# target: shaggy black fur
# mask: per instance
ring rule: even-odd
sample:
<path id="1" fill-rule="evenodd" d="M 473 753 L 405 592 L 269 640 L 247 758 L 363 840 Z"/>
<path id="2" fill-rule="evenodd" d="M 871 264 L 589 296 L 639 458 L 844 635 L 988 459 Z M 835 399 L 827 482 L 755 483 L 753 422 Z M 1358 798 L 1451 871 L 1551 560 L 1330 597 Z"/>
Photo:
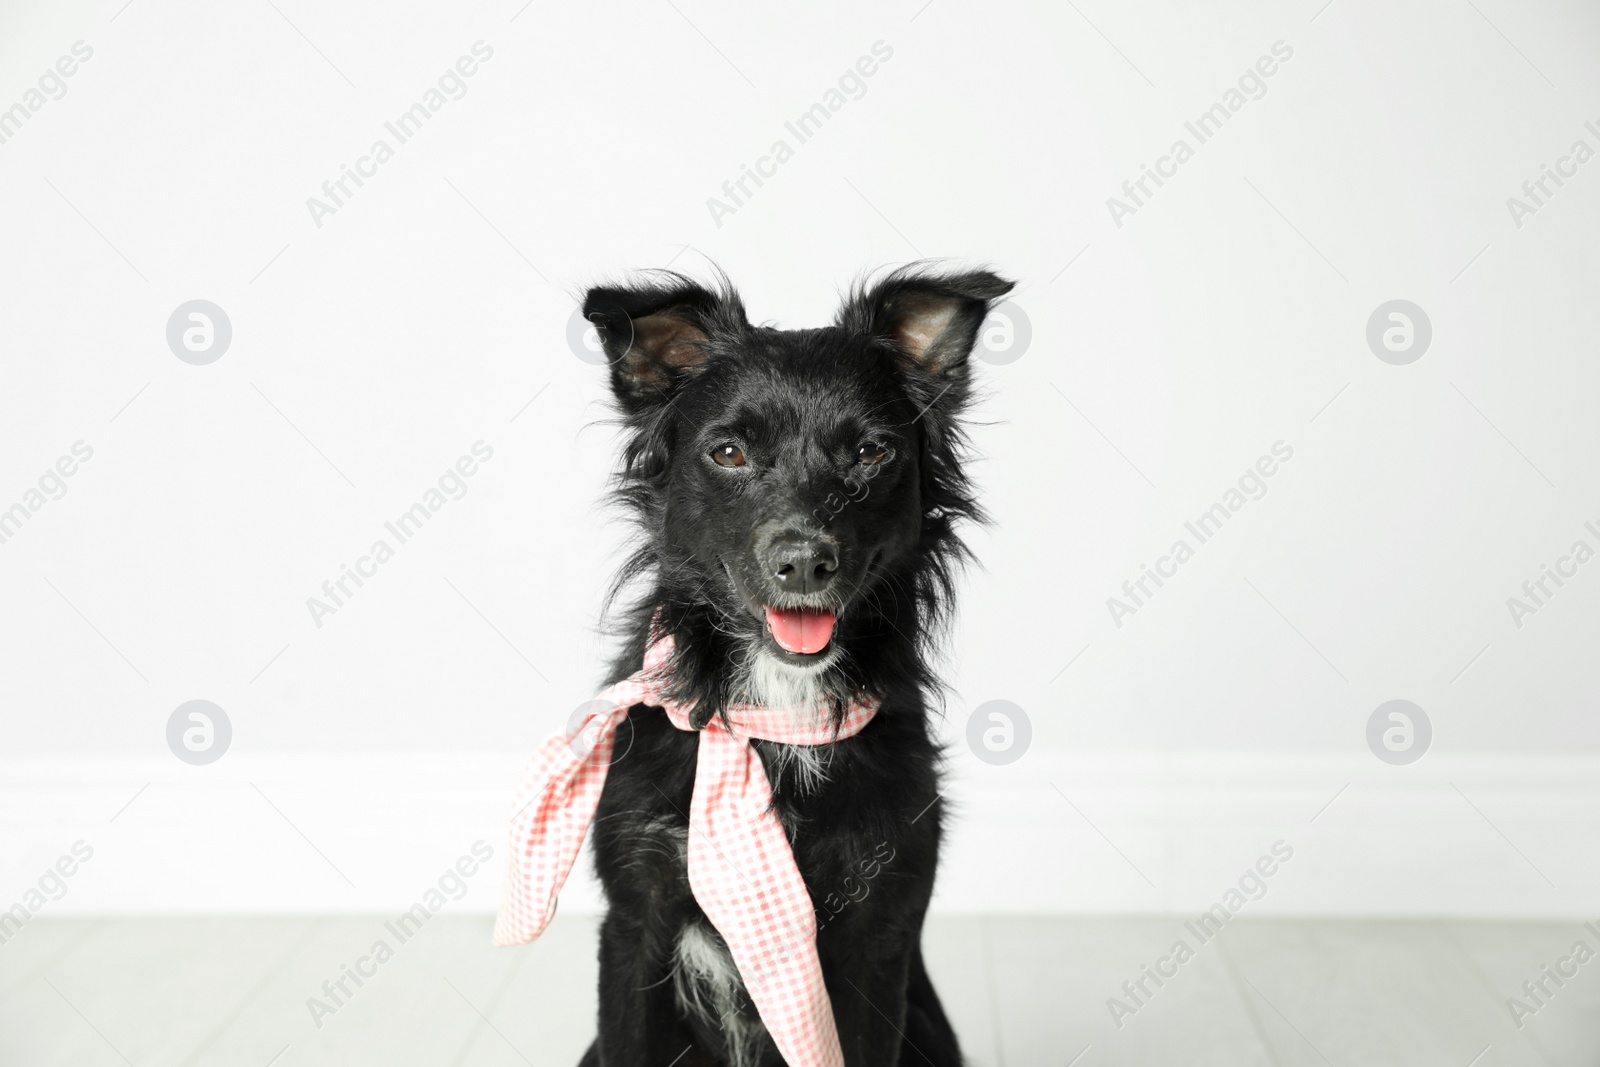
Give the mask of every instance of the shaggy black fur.
<path id="1" fill-rule="evenodd" d="M 927 660 L 952 601 L 953 572 L 966 556 L 956 524 L 982 517 L 962 464 L 964 441 L 958 420 L 970 394 L 969 355 L 987 311 L 1012 285 L 987 271 L 955 272 L 917 264 L 855 287 L 831 327 L 788 331 L 752 325 L 726 278 L 710 289 L 676 273 L 653 272 L 640 285 L 590 289 L 584 311 L 601 332 L 628 435 L 618 492 L 639 523 L 642 544 L 624 566 L 611 595 L 636 590 L 638 599 L 621 613 L 625 642 L 610 680 L 636 672 L 653 623 L 676 636 L 678 697 L 697 706 L 697 725 L 748 694 L 754 658 L 771 657 L 830 700 L 839 715 L 853 692 L 881 695 L 881 712 L 859 735 L 821 748 L 825 780 L 809 784 L 783 746 L 757 741 L 777 807 L 817 910 L 819 953 L 848 1065 L 960 1064 L 958 1045 L 923 967 L 919 934 L 934 880 L 941 825 L 938 749 L 926 719 L 940 684 Z M 689 892 L 683 852 L 698 738 L 673 728 L 659 708 L 637 705 L 622 728 L 592 833 L 597 866 L 608 900 L 600 953 L 600 1034 L 583 1063 L 608 1067 L 781 1064 L 741 986 L 729 1013 L 693 1011 L 674 972 L 678 940 L 688 925 L 707 922 Z M 832 609 L 838 623 L 829 648 L 812 656 L 784 652 L 765 628 L 763 608 Z M 775 544 L 831 545 L 838 566 L 823 590 L 780 589 L 771 572 Z M 731 445 L 744 461 L 732 467 L 715 462 Z"/>

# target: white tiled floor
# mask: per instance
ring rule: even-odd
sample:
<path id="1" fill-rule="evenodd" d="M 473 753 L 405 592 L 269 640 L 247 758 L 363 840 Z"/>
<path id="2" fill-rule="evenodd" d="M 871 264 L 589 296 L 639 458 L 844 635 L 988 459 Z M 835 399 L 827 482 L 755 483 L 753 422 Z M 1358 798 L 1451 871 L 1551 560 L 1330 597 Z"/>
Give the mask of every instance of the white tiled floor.
<path id="1" fill-rule="evenodd" d="M 1006 918 L 930 919 L 925 942 L 930 968 L 972 1063 L 986 1067 L 1153 1065 L 1397 1067 L 1588 1067 L 1600 1062 L 1600 960 L 1584 966 L 1519 1030 L 1505 1001 L 1588 934 L 1577 924 L 1549 924 L 1235 920 L 1216 940 L 1201 945 L 1177 918 Z M 573 1066 L 593 1035 L 595 920 L 561 916 L 537 945 L 497 950 L 488 945 L 490 917 L 442 915 L 403 945 L 384 925 L 388 917 L 280 918 L 39 919 L 0 948 L 0 1063 L 8 1067 L 165 1067 L 354 1067 Z M 1106 1002 L 1181 937 L 1196 951 L 1177 973 L 1116 1027 Z M 306 1002 L 381 939 L 397 948 L 319 1028 Z"/>

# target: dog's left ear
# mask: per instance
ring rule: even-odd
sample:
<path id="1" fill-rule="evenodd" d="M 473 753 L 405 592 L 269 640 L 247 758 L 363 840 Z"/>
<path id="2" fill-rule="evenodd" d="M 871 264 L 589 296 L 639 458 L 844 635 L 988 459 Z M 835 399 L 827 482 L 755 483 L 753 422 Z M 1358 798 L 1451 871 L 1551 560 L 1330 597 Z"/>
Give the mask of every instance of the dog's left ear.
<path id="1" fill-rule="evenodd" d="M 908 363 L 929 375 L 942 376 L 964 367 L 977 339 L 979 329 L 994 304 L 1012 290 L 1015 284 L 985 270 L 949 273 L 915 265 L 897 270 L 870 288 L 857 293 L 840 313 L 840 324 L 889 339 Z"/>

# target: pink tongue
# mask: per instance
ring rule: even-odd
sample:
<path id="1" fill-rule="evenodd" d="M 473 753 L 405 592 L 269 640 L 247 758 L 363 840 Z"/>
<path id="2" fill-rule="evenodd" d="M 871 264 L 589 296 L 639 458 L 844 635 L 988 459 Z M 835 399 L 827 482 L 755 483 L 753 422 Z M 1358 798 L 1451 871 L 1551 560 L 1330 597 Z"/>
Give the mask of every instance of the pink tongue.
<path id="1" fill-rule="evenodd" d="M 769 629 L 778 645 L 789 652 L 810 654 L 824 649 L 831 639 L 835 622 L 835 615 L 831 612 L 781 609 L 766 607 L 766 620 Z"/>

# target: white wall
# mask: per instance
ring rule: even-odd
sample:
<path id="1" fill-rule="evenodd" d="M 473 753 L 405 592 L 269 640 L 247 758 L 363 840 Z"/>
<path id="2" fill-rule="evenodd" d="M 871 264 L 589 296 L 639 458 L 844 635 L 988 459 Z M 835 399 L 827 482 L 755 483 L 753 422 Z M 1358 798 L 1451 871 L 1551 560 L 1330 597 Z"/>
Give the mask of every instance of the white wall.
<path id="1" fill-rule="evenodd" d="M 1245 906 L 1251 915 L 1483 916 L 1593 919 L 1600 857 L 1584 843 L 1600 840 L 1600 794 L 1594 757 L 1434 753 L 1399 776 L 1366 754 L 1034 750 L 1015 766 L 997 769 L 958 759 L 949 785 L 950 833 L 933 905 L 940 911 L 970 913 L 1198 913 L 1219 902 L 1264 855 L 1291 853 Z M 5 841 L 6 906 L 20 900 L 74 844 L 94 852 L 69 878 L 46 883 L 41 914 L 405 910 L 481 840 L 496 857 L 470 878 L 456 908 L 493 910 L 499 899 L 507 789 L 522 762 L 519 755 L 459 752 L 427 754 L 234 754 L 200 773 L 165 754 L 37 756 L 0 765 L 0 834 Z M 566 911 L 595 912 L 601 902 L 585 858 L 561 897 Z"/>
<path id="2" fill-rule="evenodd" d="M 1600 162 L 1587 162 L 1534 213 L 1515 221 L 1506 201 L 1581 140 L 1600 152 L 1599 14 L 1586 5 L 1308 3 L 814 6 L 790 12 L 730 5 L 225 6 L 116 0 L 101 4 L 13 3 L 0 11 L 0 109 L 11 106 L 81 39 L 94 53 L 0 148 L 5 341 L 0 376 L 0 510 L 18 501 L 79 440 L 94 454 L 0 549 L 4 752 L 0 908 L 79 837 L 103 836 L 101 885 L 60 902 L 102 910 L 369 906 L 412 895 L 416 879 L 495 827 L 522 755 L 590 694 L 600 668 L 595 612 L 622 533 L 598 502 L 615 453 L 600 372 L 567 346 L 574 291 L 631 266 L 725 267 L 760 321 L 819 324 L 857 271 L 926 254 L 987 262 L 1016 277 L 1032 340 L 1018 358 L 985 366 L 976 469 L 997 526 L 972 538 L 987 569 L 971 576 L 950 658 L 952 755 L 964 808 L 940 900 L 965 909 L 1190 907 L 1295 822 L 1279 810 L 1285 781 L 1313 811 L 1346 780 L 1345 825 L 1305 845 L 1316 888 L 1262 901 L 1288 910 L 1566 915 L 1600 886 L 1592 861 L 1571 858 L 1596 813 L 1599 564 L 1586 565 L 1518 627 L 1506 601 L 1600 522 L 1594 345 Z M 479 440 L 494 458 L 336 614 L 315 625 L 305 604 Z M 1135 614 L 1115 625 L 1106 603 L 1279 440 L 1294 457 Z M 367 874 L 341 899 L 298 834 L 271 845 L 273 877 L 243 877 L 223 831 L 244 819 L 251 845 L 290 830 L 261 797 L 286 790 L 303 835 Z M 964 744 L 967 715 L 991 698 L 1017 702 L 1032 722 L 1032 749 L 1009 767 L 987 768 Z M 189 768 L 166 750 L 167 717 L 196 697 L 224 707 L 235 736 L 220 762 Z M 1433 748 L 1419 763 L 1388 767 L 1367 750 L 1368 717 L 1397 697 L 1430 716 Z M 196 297 L 224 308 L 234 337 L 217 362 L 193 367 L 167 348 L 168 316 Z M 1434 337 L 1418 362 L 1390 366 L 1367 347 L 1368 316 L 1394 298 L 1423 307 Z M 494 54 L 405 145 L 384 129 L 481 39 Z M 1293 54 L 1205 145 L 1184 129 L 1281 40 Z M 893 54 L 805 145 L 785 129 L 879 41 Z M 318 227 L 306 202 L 383 136 L 395 155 Z M 1196 152 L 1136 213 L 1114 221 L 1106 203 L 1182 137 Z M 736 212 L 716 219 L 706 203 L 782 138 L 796 151 Z M 1061 842 L 1034 822 L 1055 780 L 1105 833 Z M 383 820 L 437 795 L 421 822 L 414 854 Z M 1231 806 L 1257 812 L 1197 836 L 1189 817 Z M 1127 882 L 1111 841 L 1150 876 Z M 157 783 L 112 824 L 108 818 L 144 781 Z"/>

